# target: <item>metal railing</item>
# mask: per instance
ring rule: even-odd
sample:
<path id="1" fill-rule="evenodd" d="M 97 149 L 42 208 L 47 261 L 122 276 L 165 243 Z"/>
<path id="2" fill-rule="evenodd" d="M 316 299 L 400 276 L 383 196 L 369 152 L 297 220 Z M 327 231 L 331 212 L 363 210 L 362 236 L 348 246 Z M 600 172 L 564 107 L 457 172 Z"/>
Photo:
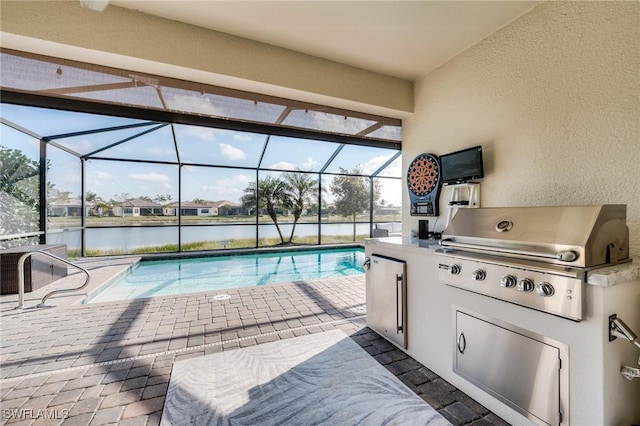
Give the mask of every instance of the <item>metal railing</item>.
<path id="1" fill-rule="evenodd" d="M 90 275 L 88 270 L 65 259 L 52 254 L 48 252 L 39 250 L 40 251 L 34 251 L 23 254 L 18 260 L 18 305 L 15 309 L 24 309 L 24 288 L 25 284 L 24 265 L 26 259 L 36 254 L 41 254 L 47 256 L 65 264 L 81 270 L 86 276 L 85 282 L 80 286 L 76 288 L 55 290 L 48 293 L 41 299 L 40 303 L 35 306 L 38 307 L 44 307 L 47 299 L 55 294 L 78 291 L 86 287 L 90 281 Z"/>

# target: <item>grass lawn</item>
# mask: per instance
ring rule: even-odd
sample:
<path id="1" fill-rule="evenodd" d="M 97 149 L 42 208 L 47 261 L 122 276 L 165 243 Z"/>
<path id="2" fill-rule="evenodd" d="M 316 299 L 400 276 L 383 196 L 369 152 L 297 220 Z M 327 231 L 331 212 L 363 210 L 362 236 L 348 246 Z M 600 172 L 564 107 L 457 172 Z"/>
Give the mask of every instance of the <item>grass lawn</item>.
<path id="1" fill-rule="evenodd" d="M 194 251 L 215 250 L 249 248 L 255 248 L 255 239 L 238 239 L 228 241 L 229 245 L 223 246 L 220 241 L 202 241 L 182 244 L 182 251 Z M 91 249 L 87 250 L 87 256 L 121 255 L 126 254 L 140 254 L 165 253 L 178 252 L 178 244 L 166 244 L 168 245 L 141 247 L 129 251 L 123 250 L 107 250 Z M 343 243 L 354 242 L 352 235 L 322 235 L 322 244 Z M 313 236 L 311 237 L 294 237 L 291 246 L 300 245 L 314 245 L 318 244 L 317 237 Z M 258 240 L 258 247 L 271 247 L 281 245 L 280 238 L 263 238 Z M 68 250 L 68 258 L 76 258 L 80 257 L 80 250 Z M 357 234 L 355 242 L 360 242 L 369 237 L 369 234 Z"/>

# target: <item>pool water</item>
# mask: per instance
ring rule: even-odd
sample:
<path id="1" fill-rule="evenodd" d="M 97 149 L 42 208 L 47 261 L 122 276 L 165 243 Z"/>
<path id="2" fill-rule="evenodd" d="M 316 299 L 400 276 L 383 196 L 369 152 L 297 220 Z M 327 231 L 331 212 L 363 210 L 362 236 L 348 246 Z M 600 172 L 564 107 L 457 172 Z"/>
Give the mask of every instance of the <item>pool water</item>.
<path id="1" fill-rule="evenodd" d="M 279 283 L 346 276 L 363 273 L 364 250 L 360 248 L 347 248 L 343 249 L 301 251 L 195 258 L 143 261 L 127 276 L 114 282 L 87 302 L 93 303 L 159 296 L 176 295 L 197 292 L 266 285 Z"/>

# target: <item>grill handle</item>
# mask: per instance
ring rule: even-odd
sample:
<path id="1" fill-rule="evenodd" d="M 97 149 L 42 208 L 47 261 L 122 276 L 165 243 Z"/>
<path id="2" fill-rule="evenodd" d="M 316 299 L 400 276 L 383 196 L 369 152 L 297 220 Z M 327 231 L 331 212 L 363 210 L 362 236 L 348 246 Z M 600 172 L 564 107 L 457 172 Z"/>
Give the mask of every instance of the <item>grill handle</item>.
<path id="1" fill-rule="evenodd" d="M 550 254 L 525 250 L 516 249 L 512 248 L 490 247 L 465 243 L 461 243 L 448 239 L 443 239 L 440 243 L 442 246 L 463 249 L 479 253 L 486 253 L 490 252 L 499 253 L 513 254 L 530 257 L 567 261 L 575 261 L 578 257 L 576 253 L 572 251 L 573 256 L 567 256 L 567 250 L 556 254 Z"/>

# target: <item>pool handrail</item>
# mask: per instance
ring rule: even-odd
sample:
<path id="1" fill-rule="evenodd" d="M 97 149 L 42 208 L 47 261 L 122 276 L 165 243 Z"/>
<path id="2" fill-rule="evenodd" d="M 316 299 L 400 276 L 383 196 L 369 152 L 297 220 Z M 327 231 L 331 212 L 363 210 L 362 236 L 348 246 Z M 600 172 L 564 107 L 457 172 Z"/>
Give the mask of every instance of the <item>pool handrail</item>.
<path id="1" fill-rule="evenodd" d="M 55 294 L 69 292 L 74 292 L 84 288 L 90 283 L 90 274 L 88 270 L 65 259 L 57 256 L 49 252 L 40 250 L 24 253 L 18 260 L 18 305 L 15 309 L 24 309 L 24 287 L 25 283 L 24 270 L 24 264 L 26 259 L 36 254 L 41 254 L 54 259 L 65 264 L 76 268 L 82 271 L 86 277 L 85 282 L 80 286 L 76 288 L 66 289 L 60 289 L 52 291 L 46 294 L 36 306 L 37 307 L 46 307 L 45 303 L 48 298 Z"/>

